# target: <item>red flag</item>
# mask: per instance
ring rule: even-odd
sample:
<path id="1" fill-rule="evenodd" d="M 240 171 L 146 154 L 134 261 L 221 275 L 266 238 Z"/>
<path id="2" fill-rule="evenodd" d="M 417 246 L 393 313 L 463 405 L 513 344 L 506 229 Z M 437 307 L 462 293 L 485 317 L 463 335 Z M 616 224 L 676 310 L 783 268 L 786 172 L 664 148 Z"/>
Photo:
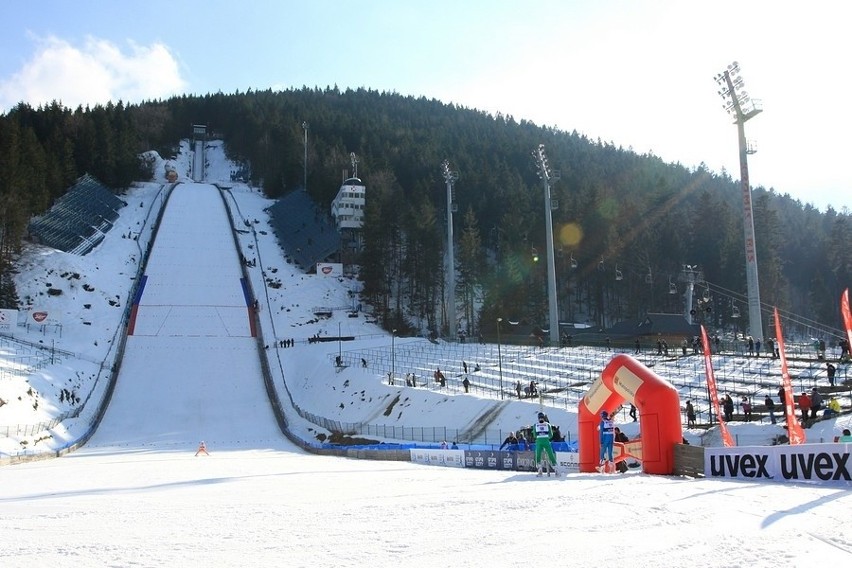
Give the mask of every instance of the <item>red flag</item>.
<path id="1" fill-rule="evenodd" d="M 788 434 L 790 445 L 796 445 L 805 443 L 805 432 L 795 416 L 794 397 L 786 360 L 785 347 L 782 331 L 780 318 L 776 307 L 774 311 L 776 342 L 779 350 L 782 372 L 782 385 L 784 392 L 785 411 L 787 423 Z"/>
<path id="2" fill-rule="evenodd" d="M 712 365 L 710 343 L 705 328 L 701 324 L 701 332 L 704 355 L 706 376 L 708 388 L 710 394 L 711 402 L 719 420 L 720 430 L 724 447 L 732 447 L 735 445 L 728 429 L 726 423 L 722 417 L 723 415 L 720 409 L 714 373 Z"/>
<path id="3" fill-rule="evenodd" d="M 846 288 L 841 297 L 841 312 L 847 336 L 847 347 L 852 348 L 852 311 L 850 311 L 850 301 L 849 288 Z"/>

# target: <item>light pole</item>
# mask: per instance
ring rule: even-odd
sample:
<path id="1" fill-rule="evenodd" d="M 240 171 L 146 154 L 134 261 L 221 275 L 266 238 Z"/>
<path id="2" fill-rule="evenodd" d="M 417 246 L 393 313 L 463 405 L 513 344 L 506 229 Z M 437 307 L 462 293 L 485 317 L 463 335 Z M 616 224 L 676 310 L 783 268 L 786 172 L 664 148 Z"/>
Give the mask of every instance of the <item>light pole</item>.
<path id="1" fill-rule="evenodd" d="M 340 360 L 342 357 L 342 347 L 341 328 L 341 324 L 342 323 L 338 322 L 338 335 L 339 351 L 339 355 L 338 356 Z"/>
<path id="2" fill-rule="evenodd" d="M 504 398 L 503 387 L 502 362 L 501 349 L 501 337 L 500 333 L 501 323 L 503 319 L 498 317 L 497 322 L 498 353 L 499 385 L 500 383 L 500 396 L 501 400 Z"/>
<path id="3" fill-rule="evenodd" d="M 307 161 L 308 139 L 308 130 L 309 126 L 307 122 L 303 120 L 302 125 L 303 130 L 304 128 L 304 161 L 303 165 L 304 169 L 303 183 L 303 187 L 304 191 L 307 191 Z"/>
<path id="4" fill-rule="evenodd" d="M 448 268 L 447 274 L 448 302 L 447 310 L 448 320 L 448 333 L 451 341 L 457 336 L 456 321 L 455 290 L 455 271 L 454 250 L 453 227 L 453 213 L 457 207 L 454 201 L 454 183 L 459 177 L 458 172 L 450 171 L 448 159 L 442 162 L 442 174 L 446 184 L 447 208 L 447 248 L 448 252 L 447 256 Z"/>
<path id="5" fill-rule="evenodd" d="M 555 343 L 559 338 L 558 311 L 556 293 L 556 278 L 552 220 L 552 210 L 558 207 L 556 200 L 551 199 L 550 182 L 557 181 L 560 177 L 558 172 L 551 171 L 544 149 L 544 144 L 540 144 L 533 153 L 538 169 L 538 175 L 542 179 L 545 199 L 546 227 L 548 274 L 548 293 L 550 341 Z"/>
<path id="6" fill-rule="evenodd" d="M 744 89 L 744 80 L 739 74 L 740 70 L 737 61 L 728 66 L 726 70 L 714 77 L 721 88 L 718 92 L 725 101 L 724 108 L 735 120 L 738 130 L 739 151 L 741 175 L 741 189 L 743 204 L 745 249 L 749 313 L 749 327 L 752 337 L 763 338 L 761 309 L 759 290 L 758 270 L 751 193 L 746 155 L 756 152 L 747 143 L 744 130 L 744 123 L 762 111 L 757 102 L 751 99 Z"/>
<path id="7" fill-rule="evenodd" d="M 392 379 L 395 378 L 395 335 L 397 331 L 398 330 L 394 329 L 392 331 L 392 368 L 391 375 Z"/>

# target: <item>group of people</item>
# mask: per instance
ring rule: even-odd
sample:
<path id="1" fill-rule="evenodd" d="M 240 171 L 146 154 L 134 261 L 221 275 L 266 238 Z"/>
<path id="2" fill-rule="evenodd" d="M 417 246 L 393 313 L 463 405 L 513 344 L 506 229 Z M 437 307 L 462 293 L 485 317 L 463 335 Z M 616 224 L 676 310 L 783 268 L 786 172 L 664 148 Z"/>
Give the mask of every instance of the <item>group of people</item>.
<path id="1" fill-rule="evenodd" d="M 516 382 L 515 388 L 517 395 L 519 399 L 533 397 L 538 395 L 538 385 L 533 379 L 526 387 L 520 380 Z"/>
<path id="2" fill-rule="evenodd" d="M 838 399 L 833 396 L 826 402 L 817 387 L 813 387 L 810 392 L 804 391 L 796 398 L 795 402 L 801 414 L 802 421 L 818 418 L 818 411 L 823 410 L 823 418 L 828 418 L 839 415 L 841 408 Z M 730 394 L 726 394 L 721 400 L 723 413 L 725 421 L 733 421 L 735 404 Z M 747 422 L 751 421 L 753 414 L 753 406 L 748 396 L 743 396 L 739 404 L 742 412 L 742 419 Z M 769 394 L 764 398 L 764 406 L 769 415 L 771 424 L 777 424 L 776 413 L 776 403 Z M 695 423 L 695 411 L 691 401 L 686 401 L 687 427 L 693 427 Z M 785 407 L 785 392 L 782 386 L 778 391 L 781 407 Z"/>
<path id="3" fill-rule="evenodd" d="M 839 415 L 841 409 L 840 404 L 836 397 L 831 397 L 828 402 L 824 401 L 823 397 L 816 387 L 813 387 L 810 394 L 803 392 L 798 396 L 797 403 L 804 423 L 809 418 L 814 420 L 818 418 L 818 414 L 819 410 L 823 410 L 823 418 L 830 418 Z"/>
<path id="4" fill-rule="evenodd" d="M 439 384 L 442 388 L 446 386 L 446 378 L 440 369 L 441 368 L 437 368 L 433 375 L 435 382 Z"/>

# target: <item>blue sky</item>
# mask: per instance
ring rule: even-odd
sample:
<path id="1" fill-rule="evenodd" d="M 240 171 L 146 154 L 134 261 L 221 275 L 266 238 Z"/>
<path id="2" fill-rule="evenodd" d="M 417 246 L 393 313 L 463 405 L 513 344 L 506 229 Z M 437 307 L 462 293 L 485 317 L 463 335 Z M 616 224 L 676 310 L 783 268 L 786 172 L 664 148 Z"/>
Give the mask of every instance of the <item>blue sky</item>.
<path id="1" fill-rule="evenodd" d="M 56 98 L 71 107 L 119 99 L 134 102 L 179 94 L 309 86 L 363 87 L 437 99 L 579 133 L 692 167 L 704 163 L 713 171 L 727 170 L 739 178 L 736 128 L 725 113 L 713 77 L 733 61 L 739 61 L 751 97 L 761 100 L 764 112 L 747 123 L 746 135 L 758 150 L 749 160 L 752 185 L 768 187 L 819 207 L 852 208 L 852 177 L 846 163 L 845 132 L 852 130 L 852 80 L 848 72 L 848 55 L 852 50 L 845 27 L 852 9 L 839 2 L 750 1 L 680 2 L 665 0 L 540 1 L 535 3 L 495 1 L 370 1 L 190 2 L 151 0 L 142 4 L 97 0 L 76 2 L 7 0 L 0 7 L 0 107 L 4 112 L 22 100 L 34 105 Z"/>

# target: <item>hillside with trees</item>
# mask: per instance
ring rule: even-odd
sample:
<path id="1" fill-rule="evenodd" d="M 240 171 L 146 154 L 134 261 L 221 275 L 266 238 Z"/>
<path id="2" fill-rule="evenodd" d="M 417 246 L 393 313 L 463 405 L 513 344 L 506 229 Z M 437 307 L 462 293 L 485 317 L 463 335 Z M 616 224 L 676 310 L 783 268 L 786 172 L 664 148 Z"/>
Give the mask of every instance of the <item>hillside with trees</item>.
<path id="1" fill-rule="evenodd" d="M 89 173 L 119 193 L 133 181 L 152 176 L 137 156 L 151 148 L 169 158 L 194 124 L 206 124 L 212 136 L 225 140 L 230 157 L 245 164 L 250 179 L 274 199 L 304 185 L 307 137 L 307 192 L 326 208 L 334 197 L 355 151 L 359 158 L 359 176 L 368 188 L 364 251 L 360 263 L 365 297 L 385 326 L 403 331 L 420 321 L 437 330 L 447 328 L 443 306 L 446 192 L 440 164 L 446 159 L 457 173 L 455 221 L 458 313 L 465 328 L 492 334 L 497 316 L 546 327 L 547 313 L 544 206 L 543 192 L 531 151 L 544 143 L 551 166 L 562 174 L 551 190 L 559 206 L 553 211 L 560 319 L 607 327 L 620 320 L 637 319 L 650 312 L 681 312 L 683 287 L 678 280 L 684 264 L 701 266 L 709 293 L 708 325 L 731 326 L 737 307 L 745 318 L 745 272 L 740 187 L 727 173 L 663 162 L 660 158 L 570 132 L 431 100 L 372 90 L 306 89 L 185 96 L 135 105 L 115 104 L 70 110 L 57 103 L 34 109 L 22 103 L 0 118 L 0 306 L 15 306 L 9 272 L 31 216 L 41 214 L 82 174 Z M 852 229 L 849 209 L 821 211 L 768 189 L 756 187 L 753 202 L 762 301 L 810 325 L 839 329 L 838 298 L 852 280 Z M 532 258 L 534 248 L 542 254 L 539 263 Z M 679 294 L 670 294 L 671 284 L 679 285 Z"/>

